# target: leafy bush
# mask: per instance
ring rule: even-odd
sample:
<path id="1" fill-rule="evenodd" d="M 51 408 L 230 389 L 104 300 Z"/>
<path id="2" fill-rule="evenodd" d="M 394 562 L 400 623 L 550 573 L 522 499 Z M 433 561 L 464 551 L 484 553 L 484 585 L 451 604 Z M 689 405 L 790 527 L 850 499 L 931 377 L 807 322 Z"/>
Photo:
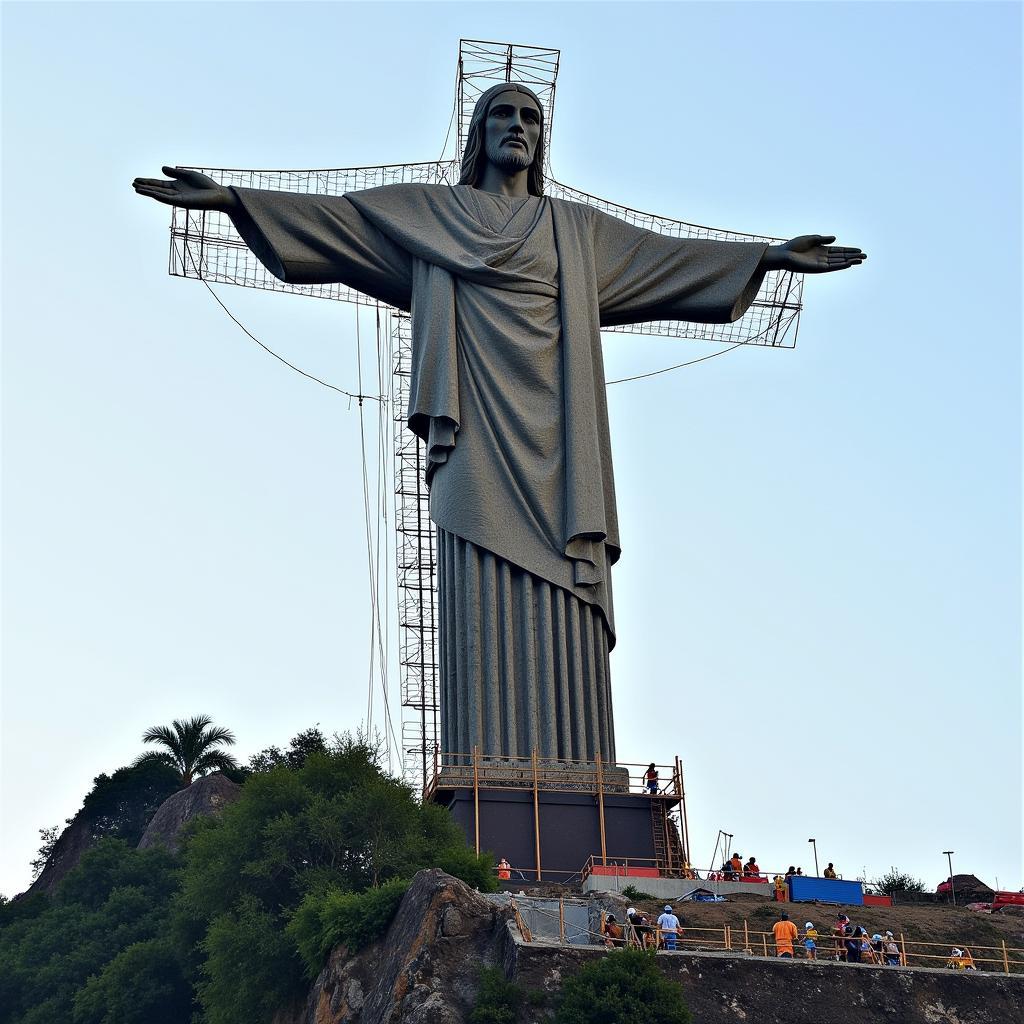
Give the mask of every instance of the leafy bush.
<path id="1" fill-rule="evenodd" d="M 475 1006 L 469 1017 L 469 1024 L 515 1024 L 520 1007 L 523 1005 L 525 994 L 521 987 L 507 980 L 501 970 L 496 968 L 486 968 L 480 971 L 480 985 Z"/>
<path id="2" fill-rule="evenodd" d="M 404 879 L 393 879 L 382 886 L 360 893 L 346 893 L 334 887 L 306 897 L 294 914 L 286 929 L 288 937 L 298 950 L 309 978 L 315 978 L 323 966 L 329 953 L 336 945 L 343 944 L 352 952 L 358 951 L 382 936 L 393 918 L 409 884 Z"/>
<path id="3" fill-rule="evenodd" d="M 239 902 L 237 911 L 220 915 L 212 921 L 202 945 L 207 958 L 201 969 L 202 978 L 197 986 L 200 1001 L 204 1007 L 206 1024 L 252 1024 L 256 1021 L 270 1021 L 275 1012 L 303 993 L 301 965 L 292 944 L 284 934 L 278 916 L 267 911 L 255 897 L 246 894 Z"/>
<path id="4" fill-rule="evenodd" d="M 655 965 L 654 953 L 631 949 L 612 952 L 588 964 L 566 982 L 555 1015 L 555 1024 L 619 1024 L 624 1021 L 638 1020 L 648 1024 L 692 1024 L 692 1016 L 684 1000 L 682 986 L 666 978 Z"/>
<path id="5" fill-rule="evenodd" d="M 871 884 L 880 894 L 893 896 L 922 893 L 926 891 L 925 883 L 921 880 L 899 871 L 894 867 L 890 867 L 888 872 L 872 882 Z"/>
<path id="6" fill-rule="evenodd" d="M 643 900 L 652 901 L 658 898 L 651 894 L 643 891 L 636 888 L 633 884 L 629 884 L 621 890 L 621 895 L 627 899 L 634 902 Z"/>

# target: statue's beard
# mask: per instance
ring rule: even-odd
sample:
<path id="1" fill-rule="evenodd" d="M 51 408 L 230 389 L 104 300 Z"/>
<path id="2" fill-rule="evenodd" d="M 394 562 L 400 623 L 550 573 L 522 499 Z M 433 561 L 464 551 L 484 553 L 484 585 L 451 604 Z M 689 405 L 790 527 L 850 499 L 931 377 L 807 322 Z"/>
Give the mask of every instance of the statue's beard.
<path id="1" fill-rule="evenodd" d="M 506 147 L 492 144 L 489 140 L 486 146 L 486 153 L 488 160 L 500 170 L 506 173 L 516 173 L 528 169 L 533 161 L 524 144 L 524 148 L 512 147 Z"/>

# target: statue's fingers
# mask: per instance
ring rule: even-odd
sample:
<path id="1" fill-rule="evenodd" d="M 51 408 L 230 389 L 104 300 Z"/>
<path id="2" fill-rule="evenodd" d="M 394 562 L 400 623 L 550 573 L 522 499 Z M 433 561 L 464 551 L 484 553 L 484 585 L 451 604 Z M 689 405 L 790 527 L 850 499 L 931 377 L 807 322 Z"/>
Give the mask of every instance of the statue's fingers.
<path id="1" fill-rule="evenodd" d="M 174 182 L 164 179 L 136 178 L 133 182 L 134 185 L 141 185 L 149 187 L 158 187 L 169 188 L 174 186 Z"/>
<path id="2" fill-rule="evenodd" d="M 814 237 L 817 244 L 824 245 L 828 245 L 836 241 L 836 236 L 825 236 L 817 235 L 812 237 Z"/>
<path id="3" fill-rule="evenodd" d="M 178 201 L 177 194 L 170 191 L 136 186 L 134 191 L 140 195 L 158 200 L 159 201 L 172 204 Z"/>
<path id="4" fill-rule="evenodd" d="M 829 246 L 828 251 L 830 255 L 836 254 L 845 255 L 851 255 L 860 252 L 858 247 Z"/>
<path id="5" fill-rule="evenodd" d="M 185 178 L 189 173 L 189 171 L 169 165 L 164 165 L 162 168 L 163 173 L 169 176 L 169 177 L 178 179 Z"/>

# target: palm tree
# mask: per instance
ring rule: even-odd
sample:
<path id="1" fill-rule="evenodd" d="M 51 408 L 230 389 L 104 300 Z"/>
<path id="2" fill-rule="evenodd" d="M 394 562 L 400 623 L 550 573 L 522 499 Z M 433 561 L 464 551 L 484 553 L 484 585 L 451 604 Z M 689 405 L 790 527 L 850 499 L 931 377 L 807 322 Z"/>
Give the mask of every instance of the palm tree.
<path id="1" fill-rule="evenodd" d="M 158 726 L 148 729 L 143 736 L 143 742 L 160 744 L 167 749 L 141 755 L 134 763 L 134 767 L 155 763 L 165 764 L 180 773 L 183 787 L 189 786 L 198 777 L 215 770 L 238 769 L 238 764 L 230 754 L 219 748 L 220 744 L 234 745 L 235 741 L 233 733 L 227 728 L 212 726 L 212 719 L 208 716 L 198 716 L 187 720 L 174 720 L 171 726 Z"/>

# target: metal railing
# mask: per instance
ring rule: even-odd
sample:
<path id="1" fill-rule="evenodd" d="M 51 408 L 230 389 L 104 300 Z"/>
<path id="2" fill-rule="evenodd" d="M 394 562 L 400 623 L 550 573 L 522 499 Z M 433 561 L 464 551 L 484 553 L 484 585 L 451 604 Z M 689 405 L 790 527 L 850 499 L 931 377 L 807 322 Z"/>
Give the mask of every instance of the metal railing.
<path id="1" fill-rule="evenodd" d="M 656 779 L 650 784 L 647 779 L 649 765 L 618 762 L 603 762 L 599 755 L 592 760 L 554 760 L 542 758 L 535 754 L 528 756 L 510 756 L 485 753 L 476 748 L 468 753 L 440 753 L 435 755 L 433 770 L 427 782 L 424 795 L 429 799 L 439 788 L 470 786 L 519 790 L 583 791 L 596 794 L 600 788 L 606 793 L 629 793 L 666 797 L 679 801 L 684 796 L 681 767 L 677 757 L 672 765 L 655 765 Z"/>

